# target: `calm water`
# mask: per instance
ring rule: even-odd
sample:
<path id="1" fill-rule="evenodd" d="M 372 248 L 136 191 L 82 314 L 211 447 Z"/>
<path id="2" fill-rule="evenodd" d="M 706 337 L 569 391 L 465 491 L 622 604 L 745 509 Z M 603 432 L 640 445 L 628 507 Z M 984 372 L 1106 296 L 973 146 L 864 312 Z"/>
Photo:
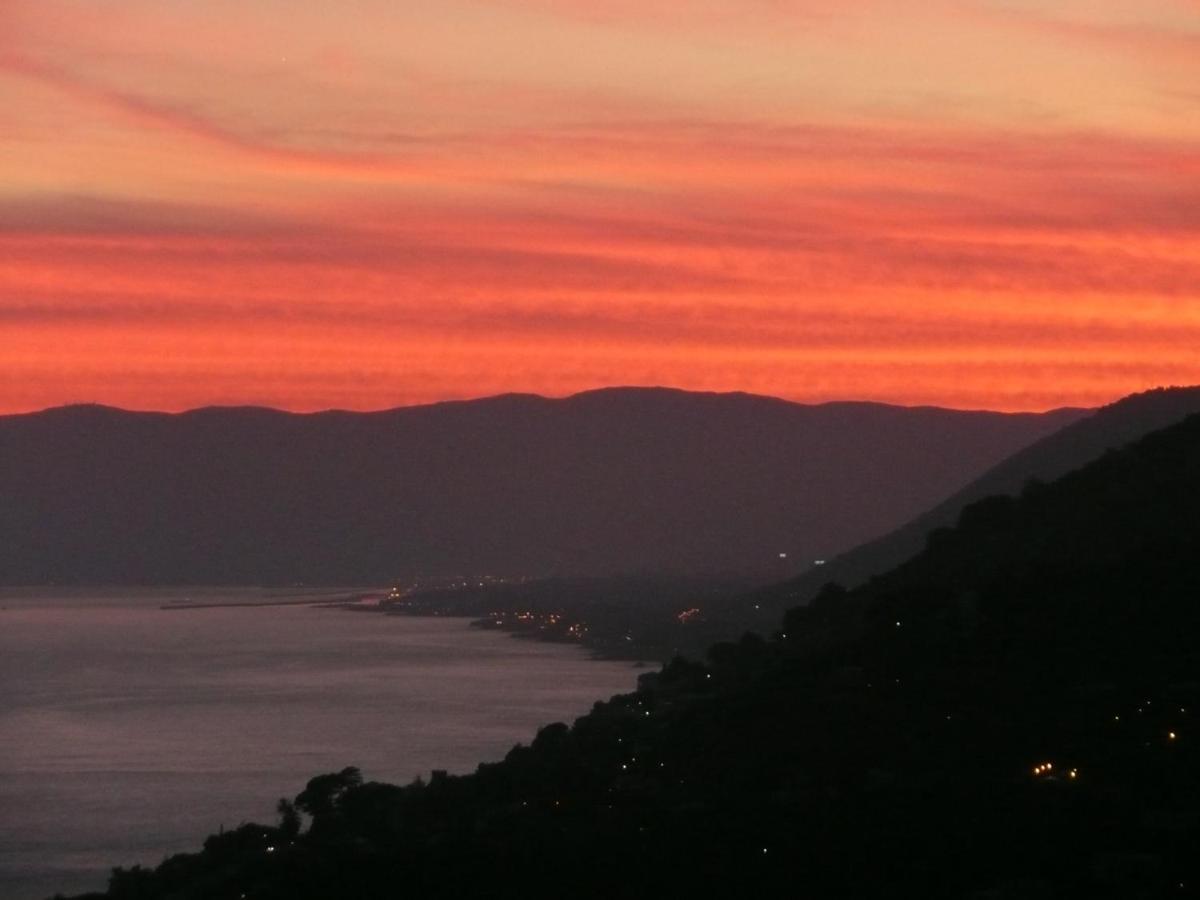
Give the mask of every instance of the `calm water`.
<path id="1" fill-rule="evenodd" d="M 211 831 L 247 820 L 273 821 L 275 800 L 296 794 L 311 775 L 357 764 L 368 779 L 406 782 L 437 767 L 467 773 L 481 761 L 499 759 L 517 740 L 528 741 L 539 725 L 584 714 L 596 700 L 633 689 L 638 672 L 628 664 L 591 661 L 575 648 L 530 642 L 469 628 L 464 620 L 406 618 L 306 606 L 162 610 L 159 605 L 183 601 L 184 593 L 46 594 L 0 592 L 0 897 L 24 900 L 103 887 L 110 866 L 158 862 L 166 853 L 195 849 Z M 192 600 L 261 601 L 259 592 L 191 592 Z"/>

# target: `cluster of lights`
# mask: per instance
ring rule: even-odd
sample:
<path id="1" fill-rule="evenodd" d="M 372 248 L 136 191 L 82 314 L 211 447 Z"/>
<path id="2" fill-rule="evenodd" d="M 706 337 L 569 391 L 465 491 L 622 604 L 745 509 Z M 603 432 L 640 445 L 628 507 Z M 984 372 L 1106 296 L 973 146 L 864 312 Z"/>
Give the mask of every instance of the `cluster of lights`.
<path id="1" fill-rule="evenodd" d="M 1053 771 L 1054 767 L 1052 762 L 1046 762 L 1033 767 L 1033 774 L 1035 777 L 1042 776 L 1049 776 Z M 1070 780 L 1074 780 L 1078 778 L 1078 768 L 1071 768 L 1066 771 L 1066 777 Z"/>
<path id="2" fill-rule="evenodd" d="M 693 607 L 682 611 L 676 616 L 678 622 L 685 624 L 700 614 L 701 610 L 698 608 Z"/>
<path id="3" fill-rule="evenodd" d="M 539 630 L 543 631 L 561 628 L 565 623 L 564 616 L 560 613 L 539 614 L 532 611 L 527 610 L 514 612 L 500 611 L 492 611 L 488 613 L 493 627 L 504 628 L 509 622 L 510 618 L 521 624 L 536 624 Z M 562 634 L 573 640 L 582 640 L 589 630 L 589 626 L 581 621 L 566 626 Z"/>

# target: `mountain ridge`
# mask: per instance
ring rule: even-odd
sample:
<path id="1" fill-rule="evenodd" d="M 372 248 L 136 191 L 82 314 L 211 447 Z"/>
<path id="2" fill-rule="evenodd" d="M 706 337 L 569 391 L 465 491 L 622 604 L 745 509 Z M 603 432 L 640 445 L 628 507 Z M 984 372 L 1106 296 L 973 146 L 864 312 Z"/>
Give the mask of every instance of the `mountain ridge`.
<path id="1" fill-rule="evenodd" d="M 779 614 L 784 608 L 812 598 L 829 581 L 850 588 L 858 586 L 877 573 L 885 571 L 921 550 L 930 532 L 953 524 L 965 506 L 991 495 L 1016 495 L 1030 481 L 1050 481 L 1090 462 L 1107 450 L 1117 449 L 1149 433 L 1170 425 L 1200 411 L 1200 386 L 1169 386 L 1131 394 L 1092 412 L 1020 450 L 981 474 L 978 478 L 898 528 L 859 545 L 782 584 L 757 592 L 751 599 L 760 606 L 760 619 Z"/>
<path id="2" fill-rule="evenodd" d="M 837 407 L 870 407 L 904 410 L 1014 416 L 1045 416 L 1081 414 L 1091 411 L 1091 407 L 1062 406 L 1041 410 L 995 410 L 979 407 L 960 408 L 928 404 L 903 404 L 872 400 L 829 400 L 813 402 L 800 401 L 749 391 L 703 391 L 655 385 L 614 385 L 588 389 L 561 396 L 516 391 L 468 398 L 456 398 L 366 410 L 356 410 L 337 407 L 315 410 L 292 410 L 261 404 L 210 404 L 178 410 L 133 409 L 100 402 L 85 401 L 55 405 L 39 409 L 0 414 L 0 419 L 24 416 L 33 416 L 60 411 L 92 409 L 137 415 L 183 416 L 206 411 L 255 410 L 299 417 L 316 417 L 329 415 L 370 416 L 440 407 L 513 401 L 543 401 L 547 403 L 567 403 L 594 397 L 621 395 L 676 395 L 700 398 L 736 398 L 810 409 Z"/>
<path id="3" fill-rule="evenodd" d="M 698 394 L 670 389 L 608 389 L 557 400 L 515 394 L 374 412 L 293 413 L 257 407 L 209 407 L 181 413 L 133 412 L 86 404 L 0 419 L 0 583 L 376 583 L 412 573 L 608 574 L 620 572 L 755 572 L 772 582 L 795 570 L 795 561 L 826 547 L 844 547 L 919 510 L 1004 456 L 1079 417 L 1081 411 L 1006 414 L 864 404 L 807 406 L 758 395 Z"/>

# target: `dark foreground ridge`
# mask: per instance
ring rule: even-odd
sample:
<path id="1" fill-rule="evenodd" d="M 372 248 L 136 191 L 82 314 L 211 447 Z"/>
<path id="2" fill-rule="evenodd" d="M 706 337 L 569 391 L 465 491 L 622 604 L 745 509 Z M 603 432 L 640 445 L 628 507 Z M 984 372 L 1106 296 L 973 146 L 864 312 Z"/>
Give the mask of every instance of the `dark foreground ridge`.
<path id="1" fill-rule="evenodd" d="M 175 415 L 76 406 L 0 420 L 0 584 L 381 584 L 407 576 L 449 573 L 550 576 L 643 573 L 750 573 L 766 584 L 800 571 L 812 556 L 840 551 L 911 517 L 1008 455 L 1085 414 L 1079 410 L 1017 415 L 854 403 L 808 406 L 760 396 L 630 388 L 590 392 L 559 400 L 520 394 L 380 412 L 300 415 L 250 408 L 206 409 Z"/>
<path id="2" fill-rule="evenodd" d="M 828 587 L 813 605 L 788 612 L 779 635 L 715 645 L 704 663 L 676 661 L 574 723 L 545 726 L 530 744 L 464 778 L 441 775 L 404 787 L 364 782 L 355 768 L 313 778 L 272 826 L 250 825 L 208 838 L 201 853 L 170 858 L 156 869 L 116 871 L 107 898 L 640 897 L 1051 898 L 1193 897 L 1200 878 L 1200 640 L 1200 417 L 1193 417 L 1047 485 L 969 505 L 955 527 L 936 531 L 915 558 L 855 591 Z"/>
<path id="3" fill-rule="evenodd" d="M 1121 447 L 1200 411 L 1200 387 L 1160 388 L 1124 397 L 1039 440 L 1012 455 L 951 496 L 895 530 L 856 547 L 795 578 L 752 594 L 747 610 L 760 609 L 765 627 L 770 627 L 787 608 L 811 600 L 825 583 L 833 581 L 852 588 L 898 565 L 921 550 L 929 531 L 954 524 L 965 505 L 994 495 L 1017 495 L 1030 481 L 1050 481 L 1084 465 L 1108 450 Z"/>

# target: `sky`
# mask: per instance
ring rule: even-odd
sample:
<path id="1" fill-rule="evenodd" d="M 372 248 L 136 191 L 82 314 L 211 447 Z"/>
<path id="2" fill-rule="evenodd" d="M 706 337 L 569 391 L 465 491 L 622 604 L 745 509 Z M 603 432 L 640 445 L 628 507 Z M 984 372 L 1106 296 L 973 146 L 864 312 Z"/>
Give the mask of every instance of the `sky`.
<path id="1" fill-rule="evenodd" d="M 1015 410 L 1097 405 L 1155 385 L 1200 383 L 1200 0 L 485 0 L 340 0 L 0 0 L 0 413 L 85 401 L 167 411 L 219 403 L 364 410 L 521 390 L 555 396 L 617 383 L 748 391 L 808 402 L 841 399 Z"/>

